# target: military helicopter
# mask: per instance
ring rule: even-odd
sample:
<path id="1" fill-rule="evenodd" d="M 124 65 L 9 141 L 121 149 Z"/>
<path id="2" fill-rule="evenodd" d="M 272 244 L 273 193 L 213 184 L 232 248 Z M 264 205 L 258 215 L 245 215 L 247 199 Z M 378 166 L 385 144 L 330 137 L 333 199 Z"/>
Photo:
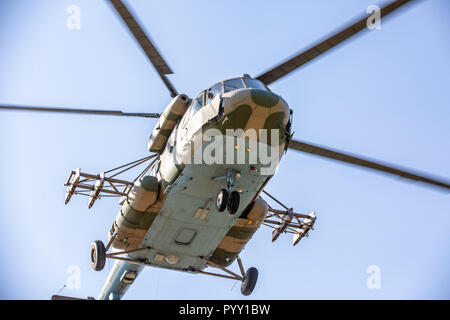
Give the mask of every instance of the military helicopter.
<path id="1" fill-rule="evenodd" d="M 109 196 L 118 197 L 121 208 L 108 233 L 108 241 L 94 240 L 90 250 L 91 263 L 94 270 L 102 270 L 107 259 L 114 259 L 115 263 L 98 298 L 103 299 L 121 299 L 145 266 L 149 266 L 226 278 L 242 282 L 241 293 L 249 296 L 255 287 L 259 272 L 254 268 L 245 269 L 239 255 L 253 235 L 263 225 L 273 228 L 272 242 L 284 233 L 292 233 L 294 246 L 313 229 L 316 218 L 315 212 L 307 214 L 297 213 L 264 190 L 284 154 L 290 149 L 379 171 L 449 190 L 449 182 L 411 171 L 406 171 L 393 166 L 293 139 L 292 125 L 293 113 L 286 101 L 271 91 L 268 86 L 358 33 L 366 29 L 368 16 L 362 18 L 286 61 L 253 78 L 246 74 L 214 84 L 192 99 L 178 92 L 167 77 L 172 71 L 147 35 L 121 0 L 109 0 L 112 6 L 142 48 L 168 90 L 172 99 L 162 114 L 148 113 L 133 113 L 118 111 L 19 106 L 0 106 L 4 110 L 16 110 L 157 118 L 157 122 L 148 142 L 149 156 L 97 174 L 86 173 L 79 169 L 72 171 L 65 184 L 67 188 L 65 201 L 67 205 L 74 194 L 89 196 L 88 207 L 92 207 L 98 199 Z M 413 0 L 397 0 L 380 9 L 380 16 L 385 17 Z M 119 178 L 122 173 L 141 166 L 143 170 L 133 181 Z M 235 273 L 228 268 L 236 260 L 240 273 Z M 278 204 L 281 208 L 273 208 L 266 202 L 266 197 Z M 221 273 L 204 270 L 209 267 L 219 269 Z M 265 148 L 270 162 L 259 151 Z M 208 149 L 210 157 L 204 157 Z M 268 131 L 269 135 L 258 135 Z"/>

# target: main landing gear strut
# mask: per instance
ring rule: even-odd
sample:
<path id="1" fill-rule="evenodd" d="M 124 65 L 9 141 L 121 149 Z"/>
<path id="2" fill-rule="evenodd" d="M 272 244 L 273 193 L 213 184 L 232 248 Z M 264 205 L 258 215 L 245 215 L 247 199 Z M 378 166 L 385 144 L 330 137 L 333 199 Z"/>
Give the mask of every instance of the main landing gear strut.
<path id="1" fill-rule="evenodd" d="M 151 248 L 145 247 L 141 248 L 137 248 L 129 250 L 107 253 L 113 242 L 117 234 L 114 234 L 111 238 L 106 246 L 104 244 L 101 240 L 97 240 L 92 243 L 90 251 L 90 256 L 91 264 L 92 268 L 96 271 L 100 271 L 104 268 L 107 258 L 120 260 L 137 263 L 141 261 L 140 260 L 123 257 L 120 256 L 131 253 L 148 250 Z"/>
<path id="2" fill-rule="evenodd" d="M 241 281 L 241 293 L 246 296 L 250 295 L 253 291 L 256 285 L 258 277 L 258 271 L 255 267 L 251 267 L 245 271 L 241 260 L 238 255 L 237 260 L 241 274 L 241 276 L 211 261 L 205 260 L 208 266 L 217 268 L 227 273 L 228 275 L 221 274 L 200 270 L 197 272 L 204 274 L 225 278 L 230 279 Z"/>
<path id="3" fill-rule="evenodd" d="M 230 214 L 235 214 L 239 208 L 240 198 L 240 193 L 236 191 L 233 191 L 234 184 L 237 177 L 240 177 L 240 173 L 233 170 L 234 169 L 227 169 L 227 177 L 226 175 L 227 182 L 227 189 L 221 189 L 216 199 L 216 208 L 219 212 L 223 212 L 226 208 Z"/>

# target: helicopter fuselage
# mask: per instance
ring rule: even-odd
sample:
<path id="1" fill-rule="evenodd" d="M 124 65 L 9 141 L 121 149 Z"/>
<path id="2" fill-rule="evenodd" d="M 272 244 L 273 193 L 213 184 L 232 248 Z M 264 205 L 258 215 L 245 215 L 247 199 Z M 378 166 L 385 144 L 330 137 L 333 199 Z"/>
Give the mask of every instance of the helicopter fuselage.
<path id="1" fill-rule="evenodd" d="M 187 104 L 187 111 L 176 123 L 168 138 L 159 158 L 150 175 L 158 178 L 160 186 L 158 197 L 153 209 L 157 211 L 139 246 L 150 250 L 128 254 L 129 259 L 144 261 L 140 264 L 117 261 L 100 296 L 104 298 L 111 294 L 121 296 L 126 288 L 118 277 L 128 271 L 137 274 L 145 265 L 195 273 L 207 267 L 209 261 L 225 267 L 231 264 L 262 223 L 267 212 L 267 204 L 259 202 L 255 205 L 255 201 L 265 185 L 273 175 L 284 152 L 286 140 L 289 136 L 290 112 L 288 105 L 282 98 L 268 90 L 244 87 L 225 92 L 226 82 L 221 82 L 222 90 L 220 94 L 206 90 Z M 229 187 L 229 177 L 233 180 L 232 190 L 239 192 L 240 196 L 239 208 L 236 213 L 219 212 L 215 206 L 217 193 L 222 189 Z M 124 239 L 116 239 L 122 243 Z"/>

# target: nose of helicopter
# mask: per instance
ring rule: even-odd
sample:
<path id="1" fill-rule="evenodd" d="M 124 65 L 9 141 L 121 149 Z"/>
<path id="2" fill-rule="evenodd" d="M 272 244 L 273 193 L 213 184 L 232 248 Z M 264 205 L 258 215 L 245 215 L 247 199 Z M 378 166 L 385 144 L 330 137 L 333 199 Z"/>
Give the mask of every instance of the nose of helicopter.
<path id="1" fill-rule="evenodd" d="M 221 125 L 226 129 L 241 129 L 245 131 L 251 129 L 255 130 L 266 129 L 266 130 L 277 129 L 284 131 L 289 120 L 290 113 L 288 105 L 286 101 L 276 94 L 270 91 L 250 88 L 252 89 L 243 89 L 223 94 L 224 120 Z"/>

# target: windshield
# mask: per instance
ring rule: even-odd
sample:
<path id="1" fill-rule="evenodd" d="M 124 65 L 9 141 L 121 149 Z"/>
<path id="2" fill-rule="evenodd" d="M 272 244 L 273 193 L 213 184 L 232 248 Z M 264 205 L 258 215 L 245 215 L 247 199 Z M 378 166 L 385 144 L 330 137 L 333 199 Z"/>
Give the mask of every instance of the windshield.
<path id="1" fill-rule="evenodd" d="M 250 78 L 244 78 L 245 83 L 247 88 L 254 88 L 262 90 L 266 90 L 267 92 L 267 89 L 263 83 L 258 80 L 257 80 Z"/>
<path id="2" fill-rule="evenodd" d="M 197 97 L 192 100 L 191 106 L 189 112 L 190 113 L 188 118 L 190 118 L 199 110 L 204 106 L 208 105 L 216 96 L 219 96 L 225 93 L 244 88 L 252 88 L 261 90 L 270 91 L 261 81 L 246 76 L 227 80 L 217 83 L 208 89 L 199 94 Z"/>
<path id="3" fill-rule="evenodd" d="M 183 117 L 181 121 L 181 127 L 184 128 L 187 124 L 190 119 L 202 108 L 203 104 L 204 95 L 205 91 L 203 91 L 203 92 L 193 99 L 190 105 L 190 106 Z"/>
<path id="4" fill-rule="evenodd" d="M 204 91 L 203 92 L 199 94 L 195 99 L 194 97 L 191 107 L 191 109 L 194 114 L 201 109 L 203 105 Z"/>
<path id="5" fill-rule="evenodd" d="M 206 101 L 205 105 L 209 104 L 218 94 L 220 96 L 222 93 L 222 85 L 223 84 L 219 83 L 209 88 L 206 92 Z"/>
<path id="6" fill-rule="evenodd" d="M 228 92 L 242 88 L 245 88 L 242 78 L 237 78 L 239 79 L 233 79 L 225 81 L 224 82 L 224 91 L 225 93 Z"/>
<path id="7" fill-rule="evenodd" d="M 267 87 L 260 81 L 249 77 L 241 77 L 243 78 L 238 78 L 227 80 L 223 82 L 224 89 L 224 93 L 232 91 L 243 88 L 253 88 L 268 91 Z"/>

